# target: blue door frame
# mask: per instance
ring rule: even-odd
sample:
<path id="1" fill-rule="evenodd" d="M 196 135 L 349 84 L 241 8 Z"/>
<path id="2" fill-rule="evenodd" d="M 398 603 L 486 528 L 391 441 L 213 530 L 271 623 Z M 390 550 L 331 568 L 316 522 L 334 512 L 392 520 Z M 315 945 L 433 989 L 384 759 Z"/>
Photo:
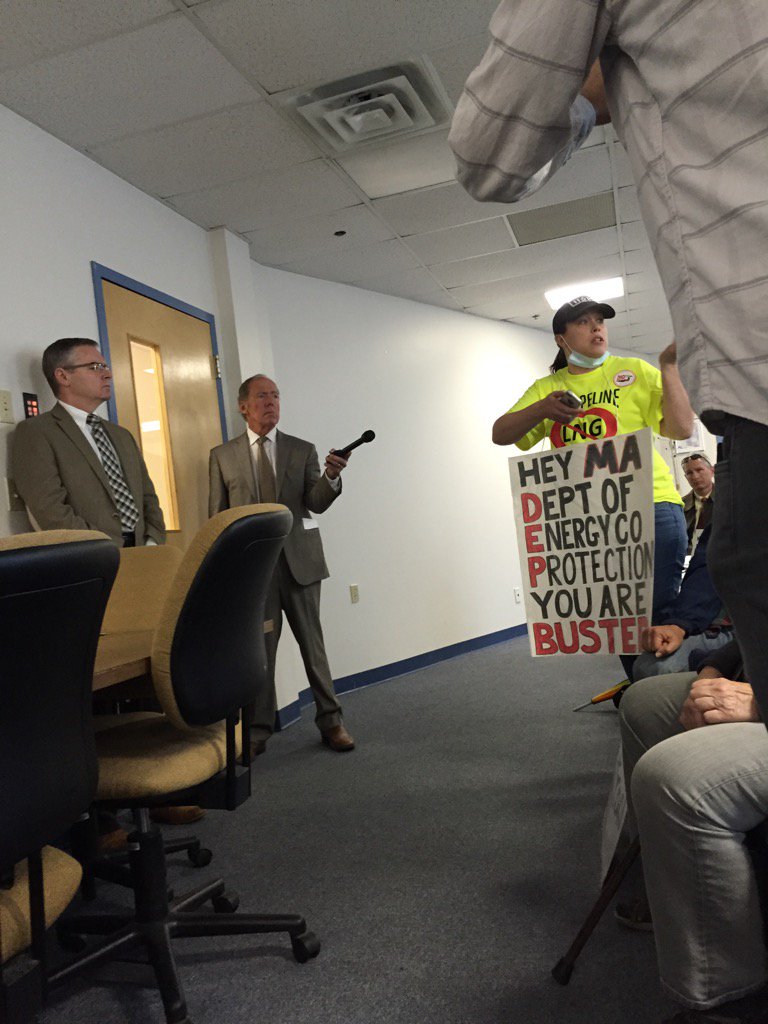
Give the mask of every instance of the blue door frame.
<path id="1" fill-rule="evenodd" d="M 213 356 L 218 357 L 218 349 L 214 315 L 209 313 L 104 266 L 92 261 L 91 266 L 96 308 L 100 349 L 109 363 L 110 351 L 102 282 L 107 281 L 191 316 L 208 324 Z M 218 377 L 216 383 L 218 403 L 223 441 L 228 440 L 222 382 Z M 116 406 L 114 395 L 108 400 L 108 410 L 110 421 L 117 422 Z"/>

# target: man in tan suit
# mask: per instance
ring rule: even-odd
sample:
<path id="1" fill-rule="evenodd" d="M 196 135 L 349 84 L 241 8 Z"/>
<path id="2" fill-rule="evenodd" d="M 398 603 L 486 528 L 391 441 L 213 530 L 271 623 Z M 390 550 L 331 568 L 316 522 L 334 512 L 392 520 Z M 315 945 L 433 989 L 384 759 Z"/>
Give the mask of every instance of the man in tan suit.
<path id="1" fill-rule="evenodd" d="M 271 690 L 255 709 L 253 755 L 262 752 L 273 730 L 276 705 L 274 674 L 277 647 L 284 610 L 301 653 L 316 706 L 316 722 L 325 744 L 338 753 L 352 750 L 355 743 L 343 724 L 341 707 L 336 697 L 324 644 L 319 612 L 321 580 L 329 576 L 318 528 L 310 513 L 323 513 L 341 493 L 341 473 L 348 461 L 332 451 L 325 459 L 325 471 L 321 476 L 316 449 L 311 443 L 276 430 L 280 415 L 280 395 L 276 383 L 261 373 L 245 380 L 238 392 L 239 409 L 247 424 L 246 433 L 210 451 L 209 514 L 249 503 L 277 501 L 287 506 L 295 518 L 277 566 L 268 597 L 266 614 L 274 626 L 266 635 Z"/>
<path id="2" fill-rule="evenodd" d="M 43 371 L 58 401 L 50 412 L 18 423 L 13 441 L 13 475 L 19 493 L 39 529 L 89 529 L 103 531 L 121 546 L 165 543 L 165 524 L 155 490 L 136 442 L 128 430 L 95 416 L 95 410 L 110 397 L 112 376 L 95 341 L 81 338 L 61 339 L 48 346 L 43 355 Z"/>
<path id="3" fill-rule="evenodd" d="M 64 338 L 53 343 L 43 352 L 43 372 L 58 402 L 50 412 L 18 423 L 13 442 L 13 475 L 19 493 L 38 529 L 90 529 L 102 531 L 123 547 L 164 544 L 166 537 L 164 519 L 153 485 L 136 442 L 128 430 L 95 415 L 95 410 L 111 397 L 112 374 L 95 341 L 85 338 Z M 152 820 L 185 825 L 202 817 L 204 812 L 198 806 L 153 808 Z M 102 849 L 119 849 L 128 838 L 115 819 L 108 815 L 109 820 L 100 819 Z"/>

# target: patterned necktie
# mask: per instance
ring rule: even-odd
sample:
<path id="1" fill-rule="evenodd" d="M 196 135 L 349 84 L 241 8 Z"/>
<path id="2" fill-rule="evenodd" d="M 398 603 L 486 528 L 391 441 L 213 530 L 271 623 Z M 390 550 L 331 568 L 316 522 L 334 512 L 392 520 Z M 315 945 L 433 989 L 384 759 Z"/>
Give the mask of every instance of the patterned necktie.
<path id="1" fill-rule="evenodd" d="M 139 518 L 139 511 L 133 496 L 127 485 L 123 472 L 116 454 L 104 430 L 100 418 L 90 412 L 86 421 L 99 451 L 103 468 L 107 476 L 120 517 L 123 533 L 129 533 L 134 530 Z"/>
<path id="2" fill-rule="evenodd" d="M 257 455 L 257 470 L 260 501 L 264 503 L 276 503 L 276 486 L 274 472 L 270 460 L 264 447 L 267 438 L 263 436 L 257 439 L 258 450 Z"/>

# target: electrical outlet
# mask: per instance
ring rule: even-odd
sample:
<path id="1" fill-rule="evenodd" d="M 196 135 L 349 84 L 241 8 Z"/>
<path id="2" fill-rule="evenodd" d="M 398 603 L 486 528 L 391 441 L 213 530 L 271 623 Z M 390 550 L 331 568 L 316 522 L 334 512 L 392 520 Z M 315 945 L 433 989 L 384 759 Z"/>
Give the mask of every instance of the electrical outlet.
<path id="1" fill-rule="evenodd" d="M 357 584 L 352 584 L 349 586 L 350 600 L 352 604 L 359 603 L 359 589 Z"/>
<path id="2" fill-rule="evenodd" d="M 521 588 L 517 587 L 513 589 L 514 599 L 516 603 L 521 603 L 522 598 L 521 593 Z"/>
<path id="3" fill-rule="evenodd" d="M 10 391 L 4 390 L 0 390 L 0 423 L 15 423 L 12 407 L 12 396 Z"/>

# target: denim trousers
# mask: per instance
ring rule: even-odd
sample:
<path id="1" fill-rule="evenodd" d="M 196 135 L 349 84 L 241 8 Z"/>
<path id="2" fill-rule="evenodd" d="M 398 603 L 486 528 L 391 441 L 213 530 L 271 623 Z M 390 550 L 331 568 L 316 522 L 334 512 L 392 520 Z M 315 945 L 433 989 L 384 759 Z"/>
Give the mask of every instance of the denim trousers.
<path id="1" fill-rule="evenodd" d="M 724 627 L 710 636 L 705 632 L 686 637 L 676 651 L 658 659 L 654 653 L 646 652 L 636 658 L 633 668 L 633 678 L 635 682 L 641 679 L 659 675 L 688 672 L 691 667 L 689 663 L 690 656 L 695 652 L 700 652 L 702 657 L 730 642 L 733 638 L 733 631 Z"/>
<path id="2" fill-rule="evenodd" d="M 656 623 L 667 614 L 669 607 L 678 595 L 687 547 L 687 537 L 685 520 L 682 507 L 670 502 L 654 503 L 655 536 L 654 559 L 653 601 L 651 622 Z M 623 655 L 620 659 L 627 677 L 633 679 L 635 656 Z"/>
<path id="3" fill-rule="evenodd" d="M 768 524 L 765 517 L 768 506 L 768 426 L 730 415 L 723 420 L 723 457 L 716 466 L 712 535 L 708 544 L 707 557 L 713 582 L 733 622 L 745 664 L 747 678 L 753 687 L 764 721 L 768 722 Z"/>
<path id="4" fill-rule="evenodd" d="M 720 724 L 684 732 L 677 719 L 696 674 L 682 673 L 642 679 L 627 690 L 619 711 L 627 789 L 639 830 L 646 888 L 653 919 L 658 962 L 663 987 L 682 1004 L 695 1009 L 707 1009 L 758 990 L 768 981 L 768 962 L 757 885 L 751 858 L 744 844 L 744 835 L 768 816 L 768 733 L 762 723 Z"/>

